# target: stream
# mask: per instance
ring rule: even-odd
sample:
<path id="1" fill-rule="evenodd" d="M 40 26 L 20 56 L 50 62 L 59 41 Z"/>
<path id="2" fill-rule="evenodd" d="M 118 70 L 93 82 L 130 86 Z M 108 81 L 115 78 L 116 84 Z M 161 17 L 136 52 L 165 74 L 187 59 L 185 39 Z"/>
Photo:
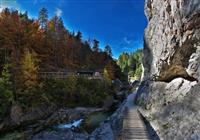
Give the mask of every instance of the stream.
<path id="1" fill-rule="evenodd" d="M 72 130 L 80 127 L 80 126 L 84 120 L 85 119 L 78 119 L 80 120 L 75 120 L 71 122 L 73 123 L 60 124 L 56 126 L 54 126 L 54 128 L 59 129 L 72 129 Z"/>
<path id="2" fill-rule="evenodd" d="M 78 119 L 74 119 L 74 120 L 68 122 L 64 122 L 54 125 L 48 127 L 43 130 L 42 130 L 38 133 L 42 132 L 43 133 L 47 133 L 52 134 L 50 133 L 62 134 L 66 132 L 73 131 L 79 133 L 79 132 L 81 133 L 82 132 L 90 134 L 93 131 L 98 127 L 99 127 L 100 123 L 106 120 L 113 112 L 114 111 L 108 111 L 110 112 L 104 111 L 98 111 L 100 112 L 95 112 L 88 115 L 83 118 Z M 22 130 L 17 130 L 6 134 L 5 136 L 1 137 L 0 136 L 0 140 L 13 140 L 20 139 L 20 140 L 25 138 L 25 140 L 27 136 L 26 131 L 26 129 Z"/>

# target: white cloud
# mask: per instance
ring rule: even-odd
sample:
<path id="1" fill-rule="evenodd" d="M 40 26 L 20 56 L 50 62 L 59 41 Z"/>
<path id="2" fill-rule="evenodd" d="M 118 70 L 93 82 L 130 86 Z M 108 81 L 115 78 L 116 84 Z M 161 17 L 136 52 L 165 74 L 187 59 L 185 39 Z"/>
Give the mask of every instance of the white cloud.
<path id="1" fill-rule="evenodd" d="M 20 7 L 16 0 L 0 0 L 0 11 L 1 11 L 6 8 L 12 8 L 17 10 L 21 9 L 18 7 Z"/>
<path id="2" fill-rule="evenodd" d="M 56 16 L 60 17 L 61 15 L 62 17 L 62 10 L 58 8 L 57 7 L 55 12 Z"/>
<path id="3" fill-rule="evenodd" d="M 140 48 L 143 48 L 143 39 L 137 38 L 139 39 L 135 38 L 137 39 L 131 39 L 134 37 L 128 37 L 126 36 L 122 38 L 121 41 L 120 40 L 117 46 L 116 44 L 116 50 L 120 50 L 120 52 L 131 52 Z"/>
<path id="4" fill-rule="evenodd" d="M 127 45 L 128 43 L 128 45 L 132 43 L 132 40 L 130 40 L 126 37 L 124 37 L 123 40 Z"/>

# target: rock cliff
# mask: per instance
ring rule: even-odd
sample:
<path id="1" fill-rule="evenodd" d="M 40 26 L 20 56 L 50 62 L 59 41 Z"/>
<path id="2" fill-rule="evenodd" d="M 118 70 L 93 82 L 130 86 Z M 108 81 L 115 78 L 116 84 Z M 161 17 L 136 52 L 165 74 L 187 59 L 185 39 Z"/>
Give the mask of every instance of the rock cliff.
<path id="1" fill-rule="evenodd" d="M 145 5 L 145 10 L 148 21 L 148 26 L 145 31 L 144 42 L 144 56 L 143 60 L 144 72 L 143 81 L 138 91 L 137 98 L 137 102 L 142 108 L 141 110 L 157 131 L 161 139 L 200 139 L 200 85 L 198 81 L 200 80 L 200 0 L 146 0 Z"/>

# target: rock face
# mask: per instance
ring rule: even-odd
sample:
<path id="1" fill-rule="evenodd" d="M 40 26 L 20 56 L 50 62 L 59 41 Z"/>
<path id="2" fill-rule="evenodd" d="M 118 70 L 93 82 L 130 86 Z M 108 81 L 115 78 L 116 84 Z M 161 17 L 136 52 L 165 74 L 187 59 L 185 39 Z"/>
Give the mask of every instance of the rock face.
<path id="1" fill-rule="evenodd" d="M 149 23 L 145 33 L 144 42 L 144 56 L 143 60 L 144 72 L 143 81 L 138 91 L 137 103 L 143 107 L 143 112 L 157 130 L 159 136 L 164 139 L 200 139 L 200 85 L 198 81 L 200 80 L 200 0 L 146 0 L 145 7 L 145 11 Z"/>
<path id="2" fill-rule="evenodd" d="M 44 105 L 40 107 L 35 108 L 26 112 L 26 113 L 22 111 L 22 108 L 18 105 L 20 104 L 14 103 L 11 108 L 10 115 L 7 119 L 6 117 L 1 123 L 0 121 L 0 134 L 2 134 L 2 135 L 10 131 L 11 131 L 19 129 L 23 127 L 27 127 L 29 125 L 36 124 L 42 120 L 46 118 L 53 113 L 56 109 L 56 107 L 52 105 Z"/>

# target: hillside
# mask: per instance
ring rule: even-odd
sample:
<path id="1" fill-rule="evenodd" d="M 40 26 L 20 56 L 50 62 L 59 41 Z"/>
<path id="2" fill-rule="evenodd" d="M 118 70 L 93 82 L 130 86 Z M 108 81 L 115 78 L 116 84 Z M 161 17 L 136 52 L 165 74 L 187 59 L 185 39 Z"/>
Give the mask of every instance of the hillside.
<path id="1" fill-rule="evenodd" d="M 105 46 L 105 50 L 102 51 L 99 47 L 99 41 L 95 39 L 82 40 L 82 34 L 80 31 L 76 33 L 68 31 L 64 26 L 62 18 L 56 16 L 49 18 L 48 16 L 48 12 L 44 7 L 39 13 L 38 19 L 29 19 L 27 12 L 23 13 L 13 10 L 5 9 L 1 12 L 0 17 L 0 44 L 1 42 L 0 51 L 1 55 L 0 64 L 0 68 L 1 72 L 4 64 L 8 62 L 12 64 L 12 68 L 15 73 L 20 71 L 23 58 L 29 51 L 31 55 L 35 56 L 34 58 L 38 65 L 39 71 L 59 71 L 82 70 L 98 70 L 102 71 L 106 66 L 113 68 L 114 72 L 119 69 L 112 58 L 112 51 L 109 45 Z"/>
<path id="2" fill-rule="evenodd" d="M 56 16 L 49 18 L 47 10 L 43 8 L 40 10 L 38 19 L 30 19 L 27 12 L 21 13 L 15 10 L 11 10 L 6 8 L 0 14 L 0 103 L 0 137 L 8 132 L 17 131 L 22 134 L 23 138 L 28 130 L 29 136 L 41 129 L 44 129 L 48 125 L 50 128 L 54 125 L 60 123 L 64 120 L 70 122 L 75 115 L 75 119 L 81 116 L 88 116 L 91 112 L 93 113 L 99 108 L 100 112 L 113 110 L 120 103 L 123 98 L 120 99 L 115 96 L 120 89 L 121 85 L 115 85 L 114 81 L 123 77 L 119 67 L 116 62 L 112 57 L 112 51 L 110 46 L 106 45 L 104 51 L 99 48 L 99 41 L 95 39 L 86 41 L 82 39 L 82 32 L 70 32 L 64 27 L 63 18 Z M 58 118 L 54 116 L 52 121 L 48 122 L 49 117 L 63 109 L 70 114 L 64 114 L 58 117 Z M 84 110 L 74 109 L 77 107 L 84 107 L 87 109 Z M 70 108 L 75 111 L 70 112 Z M 56 73 L 56 75 L 52 75 L 52 73 Z M 33 125 L 36 125 L 36 129 Z"/>

